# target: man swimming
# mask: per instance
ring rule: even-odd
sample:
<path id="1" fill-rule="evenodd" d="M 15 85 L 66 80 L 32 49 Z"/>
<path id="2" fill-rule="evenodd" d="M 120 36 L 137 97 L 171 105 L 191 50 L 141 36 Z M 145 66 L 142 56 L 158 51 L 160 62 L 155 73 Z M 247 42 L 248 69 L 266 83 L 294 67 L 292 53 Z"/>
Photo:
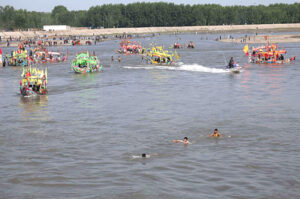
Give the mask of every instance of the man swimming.
<path id="1" fill-rule="evenodd" d="M 184 137 L 183 140 L 173 140 L 174 143 L 180 143 L 187 144 L 191 144 L 191 142 L 189 142 L 187 137 Z"/>
<path id="2" fill-rule="evenodd" d="M 146 158 L 150 158 L 152 156 L 158 156 L 158 154 L 157 153 L 153 153 L 152 155 L 144 153 L 140 154 L 142 155 L 134 155 L 133 154 L 132 159 L 143 158 L 143 159 Z"/>
<path id="3" fill-rule="evenodd" d="M 215 129 L 213 133 L 207 136 L 210 137 L 216 137 L 217 138 L 222 136 L 218 131 L 218 129 Z"/>

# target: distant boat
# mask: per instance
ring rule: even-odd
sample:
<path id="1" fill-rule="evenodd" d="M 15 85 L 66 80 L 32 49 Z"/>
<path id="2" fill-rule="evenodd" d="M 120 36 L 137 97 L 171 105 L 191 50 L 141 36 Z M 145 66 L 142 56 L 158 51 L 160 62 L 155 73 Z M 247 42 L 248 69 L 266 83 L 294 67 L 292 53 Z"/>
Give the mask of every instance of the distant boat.
<path id="1" fill-rule="evenodd" d="M 163 50 L 162 46 L 155 46 L 157 47 L 153 47 L 152 50 L 149 50 L 146 55 L 143 56 L 143 57 L 147 62 L 147 63 L 151 64 L 160 65 L 170 65 L 174 64 L 174 61 L 179 59 L 179 57 L 176 51 L 175 51 L 174 55 L 172 52 L 172 54 L 165 50 Z"/>
<path id="2" fill-rule="evenodd" d="M 67 61 L 68 57 L 68 52 L 66 55 L 62 53 L 58 52 L 53 52 L 49 51 L 46 49 L 35 49 L 35 51 L 33 57 L 31 57 L 33 62 L 36 63 L 51 63 L 62 62 Z"/>
<path id="3" fill-rule="evenodd" d="M 38 68 L 34 68 L 28 67 L 30 68 L 23 68 L 23 71 L 21 75 L 22 79 L 21 81 L 20 79 L 20 93 L 24 96 L 40 95 L 44 95 L 47 94 L 47 69 L 43 70 L 39 70 Z"/>
<path id="4" fill-rule="evenodd" d="M 72 59 L 71 66 L 72 68 L 75 73 L 88 73 L 97 72 L 101 70 L 102 69 L 102 65 L 100 65 L 100 63 L 97 57 L 98 56 L 90 56 L 88 52 L 80 52 L 82 53 L 78 53 L 73 60 Z"/>
<path id="5" fill-rule="evenodd" d="M 19 50 L 13 51 L 12 55 L 6 55 L 5 58 L 8 62 L 7 61 L 8 66 L 28 66 L 28 59 L 27 50 L 23 50 L 17 49 Z"/>
<path id="6" fill-rule="evenodd" d="M 122 40 L 120 43 L 120 49 L 118 50 L 116 50 L 116 52 L 122 54 L 126 55 L 143 54 L 145 50 L 146 49 L 142 48 L 141 44 L 136 42 L 132 42 L 129 40 Z"/>
<path id="7" fill-rule="evenodd" d="M 249 54 L 248 49 L 248 45 L 245 46 L 243 52 L 248 56 L 249 56 L 249 61 L 250 63 L 265 64 L 281 64 L 290 63 L 296 59 L 296 56 L 289 58 L 286 59 L 285 56 L 287 52 L 287 51 L 282 49 L 278 49 L 277 45 L 276 44 L 272 44 L 272 45 L 267 44 L 266 46 L 257 47 L 255 48 L 253 47 Z"/>

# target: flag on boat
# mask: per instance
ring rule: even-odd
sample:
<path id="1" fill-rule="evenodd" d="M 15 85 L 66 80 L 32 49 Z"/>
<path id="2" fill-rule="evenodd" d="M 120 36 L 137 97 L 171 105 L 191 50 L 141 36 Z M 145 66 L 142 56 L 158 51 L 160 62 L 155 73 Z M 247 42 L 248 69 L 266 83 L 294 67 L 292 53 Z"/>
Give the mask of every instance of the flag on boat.
<path id="1" fill-rule="evenodd" d="M 249 49 L 248 44 L 246 44 L 243 49 L 243 51 L 248 57 L 248 51 Z"/>
<path id="2" fill-rule="evenodd" d="M 2 51 L 0 47 L 0 66 L 2 66 Z"/>
<path id="3" fill-rule="evenodd" d="M 175 55 L 174 55 L 177 60 L 179 59 L 179 57 L 176 51 L 175 50 Z"/>

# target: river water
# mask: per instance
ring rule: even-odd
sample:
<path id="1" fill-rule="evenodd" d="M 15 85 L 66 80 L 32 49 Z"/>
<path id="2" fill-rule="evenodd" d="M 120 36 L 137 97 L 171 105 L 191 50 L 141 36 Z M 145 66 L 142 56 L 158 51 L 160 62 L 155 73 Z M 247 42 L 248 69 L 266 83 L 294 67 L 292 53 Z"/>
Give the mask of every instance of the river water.
<path id="1" fill-rule="evenodd" d="M 286 65 L 265 65 L 247 64 L 247 59 L 242 52 L 243 44 L 236 44 L 217 42 L 213 40 L 218 35 L 209 35 L 208 40 L 201 40 L 201 35 L 167 35 L 139 39 L 145 47 L 151 43 L 162 44 L 167 48 L 178 39 L 182 44 L 193 40 L 197 48 L 177 50 L 182 57 L 175 67 L 156 67 L 143 64 L 139 56 L 121 56 L 121 63 L 111 61 L 111 56 L 118 57 L 113 51 L 119 47 L 119 41 L 109 41 L 93 46 L 58 47 L 53 50 L 69 51 L 71 60 L 76 52 L 86 49 L 97 54 L 102 59 L 103 71 L 95 74 L 77 75 L 72 72 L 69 62 L 42 66 L 48 68 L 48 95 L 34 98 L 26 98 L 19 95 L 19 82 L 21 69 L 17 67 L 0 68 L 0 151 L 0 198 L 72 198 L 157 199 L 205 198 L 209 199 L 232 198 L 240 199 L 249 198 L 295 199 L 300 197 L 300 153 L 299 141 L 300 119 L 300 61 Z M 244 68 L 240 74 L 231 74 L 225 71 L 224 67 L 232 55 Z M 279 45 L 285 48 L 290 56 L 299 56 L 300 43 Z M 192 144 L 188 146 L 173 143 L 172 139 L 181 139 L 188 136 Z M 217 127 L 224 137 L 216 139 L 206 137 Z M 143 153 L 152 154 L 150 158 L 144 159 L 132 157 Z M 2 50 L 8 52 L 11 48 Z"/>

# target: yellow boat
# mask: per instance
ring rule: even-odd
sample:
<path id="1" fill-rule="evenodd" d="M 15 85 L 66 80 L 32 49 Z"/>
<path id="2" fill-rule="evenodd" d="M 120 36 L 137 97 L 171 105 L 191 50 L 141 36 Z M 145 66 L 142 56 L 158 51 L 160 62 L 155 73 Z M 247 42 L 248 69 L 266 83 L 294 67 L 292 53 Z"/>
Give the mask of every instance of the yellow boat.
<path id="1" fill-rule="evenodd" d="M 161 46 L 157 46 L 155 47 L 154 47 L 150 50 L 148 50 L 147 54 L 143 56 L 146 61 L 150 64 L 161 65 L 170 65 L 174 64 L 174 61 L 179 59 L 179 57 L 176 51 L 175 51 L 174 55 L 173 53 L 169 53 L 167 50 L 163 50 L 163 47 Z"/>

